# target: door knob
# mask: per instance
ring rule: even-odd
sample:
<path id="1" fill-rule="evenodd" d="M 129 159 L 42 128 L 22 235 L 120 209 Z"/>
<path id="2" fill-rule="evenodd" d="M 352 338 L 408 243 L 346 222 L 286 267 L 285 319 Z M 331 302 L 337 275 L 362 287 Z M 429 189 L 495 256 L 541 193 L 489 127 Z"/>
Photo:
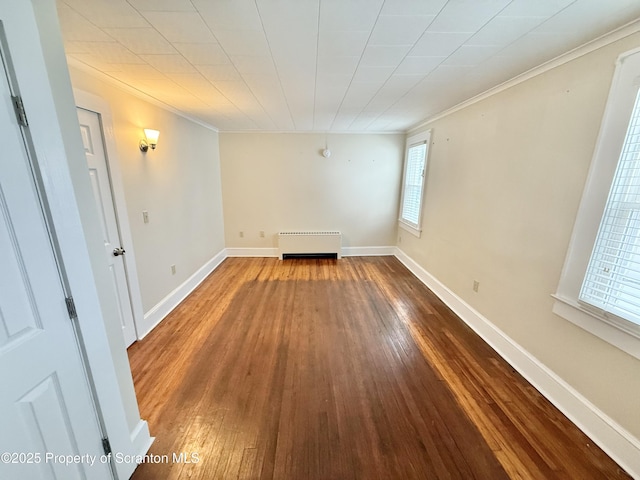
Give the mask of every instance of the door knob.
<path id="1" fill-rule="evenodd" d="M 113 251 L 113 255 L 116 256 L 120 256 L 125 254 L 126 253 L 125 250 L 121 247 L 117 248 L 116 247 Z"/>

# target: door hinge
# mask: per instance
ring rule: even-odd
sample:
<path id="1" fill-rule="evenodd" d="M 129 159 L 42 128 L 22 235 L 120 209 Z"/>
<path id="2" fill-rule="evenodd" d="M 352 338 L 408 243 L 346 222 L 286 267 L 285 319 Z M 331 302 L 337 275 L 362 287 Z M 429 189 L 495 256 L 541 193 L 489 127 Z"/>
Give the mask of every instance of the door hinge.
<path id="1" fill-rule="evenodd" d="M 73 320 L 78 318 L 76 309 L 74 301 L 72 297 L 66 297 L 65 300 L 69 317 Z"/>
<path id="2" fill-rule="evenodd" d="M 106 437 L 104 438 L 102 438 L 102 447 L 103 445 L 104 454 L 107 455 L 111 454 L 112 452 L 109 439 Z"/>
<path id="3" fill-rule="evenodd" d="M 12 99 L 17 119 L 18 123 L 22 126 L 26 127 L 28 126 L 28 122 L 26 113 L 22 99 L 18 96 L 12 96 Z"/>

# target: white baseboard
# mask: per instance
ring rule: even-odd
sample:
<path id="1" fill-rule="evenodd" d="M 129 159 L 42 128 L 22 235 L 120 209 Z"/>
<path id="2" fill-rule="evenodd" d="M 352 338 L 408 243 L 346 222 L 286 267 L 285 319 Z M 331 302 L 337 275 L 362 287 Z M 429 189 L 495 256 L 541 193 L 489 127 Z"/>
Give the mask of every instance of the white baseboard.
<path id="1" fill-rule="evenodd" d="M 226 256 L 229 257 L 279 257 L 278 248 L 226 248 Z"/>
<path id="2" fill-rule="evenodd" d="M 640 440 L 608 416 L 541 362 L 440 282 L 401 250 L 397 248 L 395 254 L 397 258 L 502 357 L 537 389 L 568 418 L 634 478 L 640 479 Z"/>
<path id="3" fill-rule="evenodd" d="M 366 247 L 342 247 L 342 256 L 389 256 L 394 255 L 396 251 L 396 247 L 388 246 L 370 246 Z"/>
<path id="4" fill-rule="evenodd" d="M 150 435 L 147 422 L 141 419 L 129 436 L 131 441 L 127 451 L 113 451 L 113 461 L 117 472 L 118 478 L 130 478 L 138 465 L 137 457 L 143 457 L 148 451 L 154 440 Z"/>
<path id="5" fill-rule="evenodd" d="M 149 333 L 176 307 L 212 272 L 227 258 L 226 250 L 223 249 L 185 281 L 157 304 L 144 314 L 144 320 L 138 331 L 138 339 L 141 340 Z"/>
<path id="6" fill-rule="evenodd" d="M 140 420 L 139 422 L 131 434 L 131 441 L 133 448 L 134 455 L 142 455 L 146 454 L 153 443 L 156 437 L 151 437 L 149 429 L 148 424 L 145 420 Z"/>
<path id="7" fill-rule="evenodd" d="M 537 389 L 568 418 L 634 478 L 640 479 L 640 440 L 599 409 L 567 383 L 453 292 L 397 247 L 343 247 L 343 256 L 395 255 L 416 277 L 430 289 L 504 359 Z M 278 257 L 278 248 L 226 248 L 208 262 L 186 281 L 144 315 L 145 332 L 140 338 L 144 337 L 208 276 L 226 257 Z M 137 452 L 146 453 L 152 442 L 146 422 L 141 421 L 134 432 L 136 438 L 131 437 Z"/>
<path id="8" fill-rule="evenodd" d="M 383 256 L 394 255 L 397 247 L 387 246 L 369 246 L 367 247 L 342 247 L 342 256 Z M 279 257 L 279 252 L 277 248 L 227 248 L 226 251 L 228 257 Z"/>

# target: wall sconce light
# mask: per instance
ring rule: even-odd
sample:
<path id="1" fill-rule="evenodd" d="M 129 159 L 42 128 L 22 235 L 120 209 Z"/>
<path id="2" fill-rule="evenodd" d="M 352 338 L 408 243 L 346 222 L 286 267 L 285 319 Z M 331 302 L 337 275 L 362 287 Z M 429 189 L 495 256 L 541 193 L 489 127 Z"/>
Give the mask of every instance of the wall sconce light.
<path id="1" fill-rule="evenodd" d="M 145 138 L 140 140 L 139 148 L 143 152 L 147 152 L 150 146 L 153 151 L 156 148 L 160 132 L 158 130 L 148 129 L 144 129 L 145 134 Z"/>

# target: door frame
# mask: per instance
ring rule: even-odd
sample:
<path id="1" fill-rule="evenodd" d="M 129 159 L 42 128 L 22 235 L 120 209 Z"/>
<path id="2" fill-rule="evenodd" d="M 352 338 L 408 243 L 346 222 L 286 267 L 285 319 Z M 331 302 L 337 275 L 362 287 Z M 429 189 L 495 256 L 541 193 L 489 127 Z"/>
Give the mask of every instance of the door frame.
<path id="1" fill-rule="evenodd" d="M 62 354 L 60 348 L 72 348 L 63 362 L 74 365 L 63 375 L 59 369 L 49 370 L 43 369 L 33 379 L 36 383 L 23 384 L 16 392 L 20 397 L 10 399 L 15 406 L 20 402 L 31 403 L 26 397 L 33 395 L 42 399 L 35 391 L 45 389 L 53 393 L 55 399 L 49 399 L 46 412 L 55 410 L 55 400 L 59 401 L 58 419 L 67 424 L 68 433 L 67 440 L 75 449 L 84 448 L 93 454 L 103 455 L 98 446 L 109 438 L 102 409 L 89 363 L 89 357 L 77 316 L 72 314 L 69 306 L 74 304 L 69 278 L 62 255 L 56 227 L 52 219 L 51 205 L 44 187 L 44 178 L 36 155 L 33 135 L 25 112 L 24 120 L 14 119 L 15 125 L 10 134 L 18 142 L 22 156 L 13 157 L 15 162 L 23 162 L 27 170 L 22 188 L 29 191 L 35 203 L 33 209 L 22 210 L 18 204 L 7 201 L 2 202 L 8 214 L 6 221 L 10 242 L 16 241 L 15 251 L 17 264 L 23 263 L 21 244 L 12 218 L 19 218 L 29 224 L 38 223 L 39 227 L 32 232 L 40 241 L 40 249 L 48 251 L 40 256 L 41 263 L 46 272 L 37 272 L 22 266 L 25 288 L 33 296 L 31 300 L 35 315 L 31 324 L 27 325 L 32 331 L 15 339 L 8 337 L 7 352 L 22 343 L 27 350 L 27 356 L 39 359 L 33 364 L 46 363 L 53 356 Z M 5 103 L 5 92 L 22 100 L 22 86 L 18 82 L 8 38 L 3 21 L 0 17 L 0 74 L 3 84 L 2 109 L 14 113 L 11 103 Z M 54 345 L 60 347 L 46 355 L 23 343 L 38 336 L 46 330 L 56 330 L 63 335 L 64 344 Z M 117 472 L 115 462 L 111 462 L 101 471 L 81 470 L 82 476 L 117 479 Z M 47 288 L 31 289 L 29 285 L 34 277 L 43 273 L 47 279 Z M 44 297 L 43 290 L 50 290 L 49 306 L 58 303 L 50 312 L 35 305 Z M 23 372 L 21 363 L 15 363 L 12 369 L 21 379 L 33 373 L 29 366 Z M 77 410 L 72 411 L 69 407 L 74 396 L 78 396 Z M 41 432 L 44 448 L 49 447 L 46 432 Z M 37 320 L 38 316 L 53 318 L 52 323 Z M 28 248 L 23 253 L 29 251 L 30 259 L 39 255 L 33 250 Z M 7 429 L 7 438 L 12 438 L 14 424 Z M 87 432 L 78 428 L 81 423 L 88 424 Z M 41 426 L 34 409 L 36 430 Z M 51 428 L 53 424 L 46 422 L 54 417 L 50 417 L 43 422 Z M 65 313 L 62 307 L 64 298 L 67 304 Z M 1 413 L 8 416 L 11 412 L 7 411 Z M 49 338 L 48 346 L 55 339 Z M 21 474 L 29 474 L 23 470 Z"/>
<path id="2" fill-rule="evenodd" d="M 112 450 L 127 455 L 145 455 L 153 441 L 146 421 L 141 419 L 126 350 L 122 341 L 122 334 L 113 314 L 114 293 L 109 285 L 109 274 L 104 257 L 104 246 L 100 244 L 100 226 L 92 211 L 96 209 L 91 188 L 67 63 L 54 0 L 0 1 L 0 14 L 13 64 L 14 83 L 19 86 L 32 140 L 30 151 L 50 220 L 56 233 L 57 246 L 74 300 L 81 335 L 79 339 L 86 347 L 90 374 L 95 382 L 96 391 Z M 119 479 L 129 478 L 136 467 L 135 457 L 125 457 L 124 461 L 115 465 Z"/>
<path id="3" fill-rule="evenodd" d="M 122 177 L 115 139 L 111 112 L 108 102 L 98 96 L 79 89 L 73 88 L 73 92 L 77 107 L 96 113 L 99 117 L 101 128 L 101 133 L 105 151 L 105 155 L 111 188 L 113 203 L 121 244 L 126 249 L 126 253 L 123 257 L 128 290 L 130 299 L 137 341 L 141 339 L 140 332 L 144 317 L 142 300 L 135 258 L 135 253 L 124 191 Z"/>

